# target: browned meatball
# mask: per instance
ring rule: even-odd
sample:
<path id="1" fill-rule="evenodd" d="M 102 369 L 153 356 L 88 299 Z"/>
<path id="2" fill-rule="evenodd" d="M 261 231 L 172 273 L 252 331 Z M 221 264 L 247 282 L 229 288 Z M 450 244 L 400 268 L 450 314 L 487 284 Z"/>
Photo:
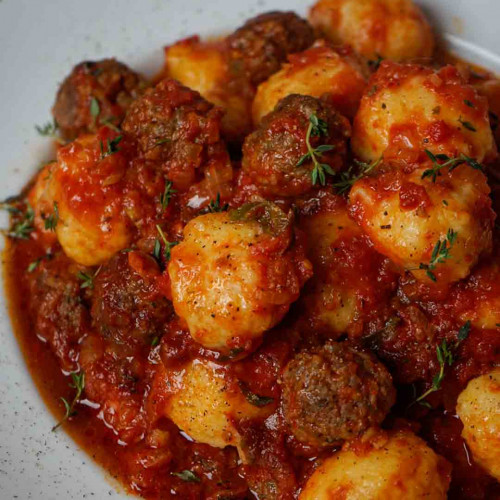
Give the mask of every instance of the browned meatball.
<path id="1" fill-rule="evenodd" d="M 256 16 L 248 21 L 227 38 L 227 42 L 229 51 L 230 69 L 235 76 L 244 76 L 249 79 L 252 84 L 257 85 L 279 70 L 281 63 L 285 62 L 288 54 L 302 51 L 308 48 L 314 42 L 314 35 L 313 30 L 309 23 L 292 12 L 285 12 L 273 11 Z"/>
<path id="2" fill-rule="evenodd" d="M 226 165 L 229 161 L 227 151 L 220 137 L 220 125 L 223 112 L 201 97 L 199 93 L 191 90 L 172 79 L 165 79 L 153 88 L 148 89 L 141 98 L 135 101 L 130 108 L 121 128 L 137 140 L 140 151 L 145 158 L 159 164 L 176 189 L 185 190 L 197 180 L 197 174 L 200 167 L 209 166 Z"/>
<path id="3" fill-rule="evenodd" d="M 81 283 L 77 277 L 79 267 L 61 252 L 51 258 L 45 257 L 30 276 L 31 282 L 31 312 L 36 333 L 41 338 L 47 341 L 55 355 L 59 358 L 62 369 L 69 372 L 77 370 L 78 364 L 79 343 L 88 331 L 90 322 L 87 308 L 83 305 Z"/>
<path id="4" fill-rule="evenodd" d="M 257 130 L 247 137 L 244 143 L 242 165 L 243 169 L 266 195 L 289 196 L 296 196 L 306 193 L 315 184 L 325 184 L 329 175 L 343 167 L 347 150 L 347 139 L 350 134 L 350 126 L 348 120 L 336 112 L 329 102 L 327 97 L 320 99 L 304 95 L 292 94 L 279 101 L 274 110 L 264 117 Z M 315 151 L 314 155 L 317 162 L 329 166 L 320 168 L 321 172 L 316 168 L 308 149 L 307 140 Z"/>
<path id="5" fill-rule="evenodd" d="M 286 366 L 283 376 L 283 407 L 286 420 L 296 438 L 303 443 L 314 446 L 327 446 L 358 436 L 371 426 L 380 424 L 395 401 L 395 392 L 390 374 L 383 365 L 370 354 L 356 351 L 344 343 L 331 342 L 319 348 L 300 353 Z"/>
<path id="6" fill-rule="evenodd" d="M 60 129 L 62 136 L 67 139 L 73 139 L 82 133 L 95 131 L 100 125 L 107 121 L 116 126 L 120 125 L 131 102 L 138 97 L 147 84 L 143 77 L 134 72 L 125 65 L 113 59 L 105 59 L 97 62 L 83 62 L 74 67 L 72 71 L 63 82 L 59 89 L 53 109 L 53 115 Z"/>
<path id="7" fill-rule="evenodd" d="M 156 343 L 172 314 L 172 306 L 161 294 L 157 286 L 157 278 L 160 274 L 160 270 L 153 257 L 141 252 L 119 252 L 100 271 L 94 280 L 94 287 L 91 312 L 93 326 L 101 333 L 104 338 L 112 340 L 117 343 L 123 343 L 150 346 L 152 342 Z"/>

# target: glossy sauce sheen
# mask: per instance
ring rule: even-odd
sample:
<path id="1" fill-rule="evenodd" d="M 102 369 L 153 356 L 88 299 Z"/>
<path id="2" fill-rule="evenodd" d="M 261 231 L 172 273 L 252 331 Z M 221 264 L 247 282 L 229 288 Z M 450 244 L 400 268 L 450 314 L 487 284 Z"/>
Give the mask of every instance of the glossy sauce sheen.
<path id="1" fill-rule="evenodd" d="M 500 497 L 500 484 L 476 464 L 461 435 L 462 425 L 455 412 L 456 398 L 471 379 L 485 373 L 500 362 L 500 338 L 498 326 L 472 327 L 469 336 L 459 346 L 454 364 L 447 371 L 441 388 L 426 399 L 435 410 L 411 402 L 428 388 L 438 369 L 435 346 L 452 335 L 468 320 L 475 321 L 479 305 L 500 295 L 499 254 L 483 255 L 469 277 L 444 289 L 417 281 L 410 273 L 404 273 L 384 256 L 347 214 L 347 201 L 327 188 L 311 188 L 308 176 L 292 181 L 289 193 L 258 186 L 259 170 L 252 179 L 246 172 L 251 167 L 231 160 L 219 135 L 220 112 L 185 90 L 177 89 L 168 103 L 153 94 L 147 104 L 125 120 L 123 130 L 137 139 L 121 138 L 120 150 L 92 167 L 102 154 L 98 145 L 117 138 L 118 133 L 104 127 L 58 150 L 58 163 L 77 162 L 83 172 L 77 180 L 61 168 L 57 179 L 66 189 L 58 207 L 80 213 L 85 224 L 118 232 L 128 250 L 117 257 L 105 241 L 99 251 L 99 260 L 83 266 L 70 261 L 61 250 L 54 234 L 39 225 L 28 240 L 9 239 L 5 251 L 5 275 L 12 322 L 31 374 L 56 421 L 65 417 L 61 398 L 71 401 L 74 395 L 67 373 L 83 368 L 88 375 L 83 399 L 75 406 L 76 413 L 62 426 L 85 451 L 130 490 L 146 498 L 218 499 L 295 498 L 321 460 L 339 448 L 338 443 L 321 450 L 300 442 L 291 435 L 280 402 L 283 369 L 299 350 L 313 349 L 327 339 L 346 340 L 357 349 L 369 349 L 385 364 L 393 377 L 398 399 L 381 427 L 412 430 L 454 466 L 448 498 L 487 500 Z M 255 255 L 267 259 L 292 239 L 295 248 L 280 259 L 289 263 L 295 274 L 288 275 L 292 306 L 277 308 L 279 319 L 262 339 L 235 338 L 227 349 L 210 350 L 195 342 L 171 306 L 172 293 L 165 257 L 153 258 L 159 213 L 157 201 L 165 186 L 155 173 L 154 164 L 163 164 L 177 192 L 160 217 L 168 241 L 180 241 L 185 224 L 206 210 L 215 190 L 232 210 L 260 195 L 272 200 L 286 212 L 293 207 L 296 229 L 265 242 Z M 195 442 L 166 417 L 170 400 L 184 377 L 187 364 L 216 363 L 224 378 L 224 391 L 254 395 L 266 401 L 252 419 L 230 422 L 245 444 L 246 461 L 241 459 L 235 446 L 219 448 Z M 154 134 L 169 134 L 168 123 L 161 123 L 161 116 L 184 106 L 177 116 L 185 142 L 174 151 L 154 143 Z M 398 193 L 402 209 L 412 210 L 432 204 L 423 187 L 406 182 Z M 361 306 L 354 321 L 346 322 L 331 304 L 343 304 L 344 296 L 337 291 L 352 290 Z M 331 50 L 321 46 L 307 56 L 291 57 L 291 73 Z M 285 113 L 276 129 L 293 130 L 300 142 L 302 125 Z M 333 103 L 349 116 L 355 104 L 342 88 Z M 94 273 L 94 289 L 82 289 L 77 272 Z M 54 318 L 63 319 L 74 335 L 58 335 Z M 477 217 L 488 219 L 492 213 L 488 204 L 475 206 Z M 222 127 L 239 126 L 246 136 L 248 124 L 240 122 L 237 115 Z M 323 246 L 320 237 L 326 230 L 338 236 Z M 179 42 L 182 51 L 197 45 L 197 38 Z M 351 131 L 347 119 L 331 118 L 341 128 Z M 234 88 L 252 93 L 237 75 Z M 234 128 L 224 136 L 228 142 L 239 141 Z M 350 77 L 357 87 L 363 81 L 351 67 Z M 432 141 L 444 142 L 443 131 L 435 130 Z M 41 258 L 36 270 L 26 271 L 32 262 Z M 493 248 L 498 249 L 499 229 L 495 230 Z M 269 300 L 282 300 L 283 292 L 275 292 Z M 106 305 L 96 304 L 95 296 L 106 297 Z M 352 50 L 344 48 L 338 54 L 350 58 Z M 160 117 L 152 127 L 151 108 Z M 138 147 L 141 157 L 128 163 Z M 49 286 L 42 280 L 43 273 L 50 273 Z M 220 50 L 214 42 L 202 50 Z M 265 164 L 263 178 L 273 173 Z M 135 277 L 133 283 L 125 278 L 131 271 Z M 209 113 L 197 122 L 196 113 Z M 356 206 L 352 207 L 351 217 L 358 217 Z M 411 131 L 399 130 L 400 135 L 411 136 Z M 316 271 L 314 278 L 305 254 Z M 110 331 L 98 330 L 106 322 Z M 251 112 L 247 101 L 243 114 Z"/>

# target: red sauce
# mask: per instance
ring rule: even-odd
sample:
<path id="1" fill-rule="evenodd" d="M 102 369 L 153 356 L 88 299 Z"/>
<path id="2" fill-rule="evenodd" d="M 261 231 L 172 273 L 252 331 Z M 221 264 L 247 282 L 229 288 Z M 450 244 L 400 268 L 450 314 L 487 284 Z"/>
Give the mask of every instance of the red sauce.
<path id="1" fill-rule="evenodd" d="M 133 316 L 134 303 L 123 314 L 123 321 L 136 321 L 137 338 L 130 342 L 115 342 L 113 331 L 99 336 L 90 311 L 90 290 L 70 291 L 75 302 L 66 312 L 63 294 L 74 285 L 74 276 L 67 273 L 68 259 L 63 256 L 57 243 L 35 231 L 28 240 L 9 240 L 5 253 L 5 277 L 12 321 L 29 368 L 48 407 L 59 422 L 65 416 L 60 397 L 72 400 L 74 393 L 66 373 L 84 367 L 89 378 L 87 392 L 94 395 L 79 402 L 76 411 L 62 426 L 83 449 L 130 490 L 147 498 L 205 498 L 213 500 L 263 497 L 294 499 L 322 457 L 335 452 L 335 447 L 317 451 L 291 437 L 279 403 L 281 392 L 279 378 L 287 362 L 299 350 L 324 340 L 313 323 L 304 322 L 300 302 L 293 307 L 280 325 L 267 333 L 260 347 L 243 360 L 240 348 L 225 355 L 203 348 L 192 339 L 184 323 L 172 313 L 167 313 L 154 338 L 143 338 L 142 315 Z M 461 436 L 462 425 L 455 415 L 456 398 L 470 379 L 487 372 L 500 362 L 500 337 L 497 330 L 472 327 L 468 338 L 460 345 L 454 367 L 446 372 L 442 388 L 426 398 L 434 410 L 410 403 L 429 387 L 439 367 L 434 350 L 443 340 L 454 342 L 458 331 L 467 319 L 476 320 L 475 311 L 483 300 L 498 294 L 498 280 L 492 280 L 494 260 L 486 255 L 468 279 L 436 294 L 406 276 L 400 276 L 387 259 L 376 253 L 366 236 L 348 234 L 322 255 L 309 254 L 314 265 L 337 270 L 337 286 L 358 286 L 357 298 L 363 306 L 358 323 L 347 333 L 358 347 L 369 348 L 390 368 L 398 394 L 397 404 L 382 426 L 388 429 L 403 427 L 412 428 L 453 465 L 450 499 L 479 499 L 500 498 L 500 485 L 476 463 Z M 112 215 L 120 213 L 118 199 L 125 191 L 131 209 L 143 223 L 124 262 L 148 285 L 134 292 L 134 299 L 151 303 L 170 296 L 164 256 L 152 259 L 157 203 L 147 204 L 162 193 L 164 186 L 144 164 L 134 163 L 133 173 L 127 172 L 127 156 L 137 145 L 125 138 L 120 152 L 101 160 L 100 144 L 117 138 L 117 134 L 103 127 L 85 148 L 78 141 L 58 150 L 60 163 L 77 156 L 84 170 L 88 162 L 99 164 L 75 181 L 66 178 L 68 204 L 83 213 L 91 213 L 95 205 L 112 206 Z M 220 449 L 192 441 L 163 414 L 173 387 L 167 387 L 164 370 L 183 372 L 186 363 L 194 359 L 216 361 L 227 371 L 229 384 L 271 401 L 267 419 L 234 422 L 247 447 L 248 460 L 243 464 L 235 447 Z M 230 168 L 227 154 L 219 142 L 216 112 L 205 133 L 205 155 L 224 169 L 227 178 L 215 185 L 226 189 L 222 202 L 236 207 L 259 195 L 259 189 L 242 173 L 236 161 Z M 216 171 L 204 166 L 204 178 L 180 194 L 160 216 L 170 238 L 178 240 L 185 222 L 207 207 L 213 188 L 206 179 Z M 345 200 L 324 190 L 295 201 L 300 222 L 308 216 L 345 209 Z M 400 205 L 409 211 L 429 203 L 424 188 L 407 182 L 401 186 Z M 142 139 L 150 161 L 165 161 L 171 151 L 156 151 L 148 129 Z M 189 139 L 200 133 L 201 124 L 186 110 L 184 134 Z M 52 282 L 46 293 L 35 298 L 38 278 L 50 267 Z M 200 146 L 190 150 L 186 142 L 176 155 L 194 155 L 192 170 L 201 162 Z M 203 200 L 198 207 L 185 208 L 196 197 Z M 52 321 L 65 317 L 64 335 L 57 329 L 63 325 Z M 176 97 L 181 101 L 191 98 L 180 89 Z M 93 189 L 112 177 L 114 181 L 100 190 Z M 281 207 L 289 209 L 291 201 L 275 200 Z M 34 260 L 41 259 L 36 270 L 26 271 Z M 293 238 L 300 243 L 305 237 L 298 229 Z M 390 85 L 397 85 L 400 74 L 391 76 Z M 301 278 L 307 279 L 311 270 L 303 268 Z M 182 161 L 177 157 L 175 167 L 182 172 Z M 140 114 L 141 123 L 148 127 L 147 116 Z M 116 307 L 122 307 L 122 296 L 117 294 Z M 292 296 L 298 296 L 300 286 L 296 283 Z M 84 329 L 86 334 L 72 338 L 79 330 Z M 301 250 L 297 250 L 297 261 L 302 258 Z M 42 302 L 50 295 L 53 303 Z M 454 73 L 442 76 L 454 79 Z M 175 185 L 182 192 L 182 183 Z"/>

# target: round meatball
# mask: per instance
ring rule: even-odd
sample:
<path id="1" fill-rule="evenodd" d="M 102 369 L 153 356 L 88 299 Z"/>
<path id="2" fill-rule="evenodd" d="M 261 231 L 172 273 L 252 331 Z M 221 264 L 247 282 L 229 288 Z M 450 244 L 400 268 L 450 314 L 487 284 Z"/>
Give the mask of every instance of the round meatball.
<path id="1" fill-rule="evenodd" d="M 241 144 L 244 138 L 251 130 L 250 108 L 254 93 L 253 87 L 247 84 L 244 79 L 233 79 L 230 74 L 226 54 L 220 42 L 202 42 L 195 36 L 178 42 L 165 49 L 165 74 L 180 82 L 184 85 L 200 93 L 204 98 L 225 110 L 225 113 L 221 120 L 221 131 L 224 138 L 230 142 Z"/>
<path id="2" fill-rule="evenodd" d="M 424 150 L 453 157 L 463 154 L 473 158 L 480 162 L 494 158 L 496 154 L 496 148 L 488 116 L 488 104 L 486 98 L 480 97 L 473 87 L 465 83 L 457 69 L 450 65 L 437 71 L 418 65 L 402 65 L 384 61 L 369 83 L 367 91 L 363 97 L 353 127 L 352 148 L 355 154 L 364 161 L 375 161 L 383 155 L 387 159 L 396 157 L 411 162 L 420 158 L 427 159 Z"/>
<path id="3" fill-rule="evenodd" d="M 381 423 L 395 401 L 395 392 L 390 374 L 383 365 L 368 353 L 356 351 L 345 344 L 330 342 L 322 347 L 300 353 L 287 364 L 282 377 L 283 391 L 283 408 L 286 421 L 293 434 L 299 441 L 312 446 L 329 446 L 359 436 L 370 427 Z"/>
<path id="4" fill-rule="evenodd" d="M 257 85 L 280 69 L 281 63 L 285 62 L 288 54 L 304 50 L 310 46 L 314 40 L 313 28 L 306 21 L 292 12 L 282 12 L 274 11 L 259 15 L 249 20 L 227 38 L 230 69 L 234 75 L 246 77 L 253 85 Z"/>
<path id="5" fill-rule="evenodd" d="M 385 59 L 400 61 L 418 58 L 430 58 L 433 53 L 435 43 L 433 33 L 429 24 L 420 9 L 410 0 L 318 0 L 311 10 L 309 17 L 311 24 L 335 44 L 349 44 L 360 54 L 370 60 L 376 61 L 381 57 Z"/>
<path id="6" fill-rule="evenodd" d="M 106 59 L 96 62 L 83 62 L 74 67 L 72 71 L 63 82 L 59 89 L 53 109 L 53 116 L 64 138 L 72 139 L 83 133 L 94 132 L 106 121 L 116 126 L 120 125 L 131 102 L 140 95 L 147 85 L 143 77 L 134 72 L 125 65 L 113 59 Z"/>
<path id="7" fill-rule="evenodd" d="M 446 460 L 433 452 L 424 441 L 407 431 L 394 432 L 390 434 L 380 431 L 376 433 L 370 432 L 358 441 L 345 444 L 342 450 L 321 463 L 307 482 L 299 497 L 300 500 L 328 500 L 334 498 L 349 500 L 369 499 L 374 500 L 419 500 L 425 498 L 431 500 L 446 500 L 450 479 L 451 468 Z"/>
<path id="8" fill-rule="evenodd" d="M 82 136 L 58 151 L 58 161 L 52 172 L 50 180 L 50 189 L 53 205 L 51 213 L 46 215 L 47 224 L 54 230 L 64 251 L 70 258 L 83 265 L 89 266 L 98 265 L 109 259 L 118 251 L 128 246 L 131 240 L 131 234 L 128 221 L 123 212 L 123 177 L 128 166 L 129 150 L 125 140 L 107 127 L 103 127 L 98 134 Z"/>
<path id="9" fill-rule="evenodd" d="M 464 391 L 459 395 L 457 403 L 457 413 L 464 425 L 462 434 L 472 452 L 475 460 L 490 474 L 500 481 L 500 367 L 491 372 L 471 380 Z"/>
<path id="10" fill-rule="evenodd" d="M 326 184 L 326 177 L 339 170 L 344 166 L 347 147 L 347 140 L 350 135 L 350 126 L 347 120 L 336 112 L 327 100 L 321 100 L 313 97 L 293 94 L 286 97 L 279 102 L 273 112 L 266 116 L 256 131 L 246 138 L 243 147 L 242 169 L 261 188 L 263 193 L 278 196 L 297 196 L 310 190 L 314 184 Z M 326 151 L 316 153 L 320 163 L 328 165 L 327 169 L 321 168 L 321 173 L 317 176 L 317 170 L 310 153 L 308 157 L 308 141 L 313 149 L 324 147 Z"/>
<path id="11" fill-rule="evenodd" d="M 348 213 L 345 198 L 321 191 L 314 201 L 317 206 L 311 213 L 300 214 L 299 226 L 305 235 L 306 252 L 313 265 L 314 275 L 306 284 L 300 300 L 299 310 L 304 321 L 300 326 L 313 332 L 322 334 L 330 338 L 336 338 L 345 333 L 353 337 L 380 330 L 390 314 L 389 299 L 396 286 L 396 274 L 391 270 L 389 260 L 373 250 L 372 245 Z"/>
<path id="12" fill-rule="evenodd" d="M 93 327 L 105 338 L 110 339 L 117 343 L 135 344 L 149 346 L 154 339 L 162 335 L 164 326 L 171 315 L 172 309 L 169 303 L 161 294 L 157 283 L 161 273 L 159 267 L 154 258 L 144 253 L 136 251 L 118 253 L 104 266 L 99 271 L 93 282 L 94 286 L 91 311 Z"/>
<path id="13" fill-rule="evenodd" d="M 252 107 L 253 122 L 257 125 L 262 118 L 274 109 L 278 101 L 290 94 L 299 94 L 319 97 L 327 92 L 330 96 L 331 101 L 338 110 L 350 119 L 354 117 L 366 85 L 366 81 L 359 63 L 349 48 L 333 48 L 323 41 L 318 41 L 310 48 L 302 52 L 288 56 L 288 63 L 283 64 L 282 69 L 259 85 Z"/>
<path id="14" fill-rule="evenodd" d="M 176 313 L 185 321 L 193 338 L 206 347 L 226 352 L 236 349 L 249 351 L 259 343 L 263 333 L 278 323 L 298 297 L 302 285 L 310 274 L 310 263 L 302 256 L 299 246 L 291 247 L 291 219 L 276 205 L 265 202 L 248 204 L 230 212 L 213 213 L 200 216 L 190 221 L 184 229 L 184 240 L 173 249 L 168 271 L 171 280 L 172 298 Z"/>
<path id="15" fill-rule="evenodd" d="M 148 389 L 146 367 L 147 359 L 129 346 L 106 341 L 101 335 L 92 332 L 83 339 L 80 349 L 79 364 L 85 376 L 85 395 L 88 399 L 99 406 L 99 419 L 111 430 L 120 444 L 133 444 L 142 440 L 146 431 L 147 425 L 143 408 L 144 395 Z"/>
<path id="16" fill-rule="evenodd" d="M 34 330 L 37 336 L 47 342 L 58 359 L 62 370 L 69 372 L 77 371 L 80 347 L 80 343 L 90 329 L 90 319 L 82 297 L 81 283 L 77 277 L 80 268 L 60 251 L 54 255 L 49 254 L 42 259 L 30 276 L 30 311 Z"/>
<path id="17" fill-rule="evenodd" d="M 423 176 L 426 170 L 420 168 L 406 175 L 398 169 L 380 173 L 374 177 L 365 177 L 355 183 L 349 195 L 351 213 L 373 243 L 376 250 L 413 274 L 418 280 L 441 286 L 465 278 L 483 253 L 490 251 L 492 243 L 492 232 L 495 215 L 491 208 L 487 180 L 483 173 L 464 164 L 450 171 L 444 168 L 434 182 L 430 176 Z"/>
<path id="18" fill-rule="evenodd" d="M 162 412 L 182 430 L 197 442 L 220 448 L 230 445 L 238 448 L 242 460 L 246 456 L 241 436 L 237 429 L 237 421 L 250 419 L 265 418 L 272 410 L 274 405 L 262 406 L 257 406 L 249 402 L 238 385 L 228 374 L 227 369 L 220 365 L 206 360 L 198 359 L 190 362 L 180 370 L 166 368 L 161 365 L 156 375 L 152 393 L 155 405 L 162 401 L 162 408 L 156 408 L 157 414 Z"/>
<path id="19" fill-rule="evenodd" d="M 122 129 L 136 140 L 141 154 L 147 160 L 156 162 L 158 166 L 172 182 L 175 189 L 185 191 L 195 182 L 199 180 L 203 168 L 226 166 L 229 162 L 229 157 L 220 136 L 220 125 L 223 112 L 202 98 L 199 93 L 191 90 L 172 79 L 164 79 L 153 88 L 148 89 L 141 98 L 137 99 L 129 109 L 122 125 Z"/>

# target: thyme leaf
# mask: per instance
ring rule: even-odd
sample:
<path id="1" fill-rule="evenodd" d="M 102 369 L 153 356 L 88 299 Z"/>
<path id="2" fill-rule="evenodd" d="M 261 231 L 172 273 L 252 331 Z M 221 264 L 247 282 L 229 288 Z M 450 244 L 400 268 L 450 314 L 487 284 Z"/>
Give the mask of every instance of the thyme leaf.
<path id="1" fill-rule="evenodd" d="M 71 375 L 72 382 L 70 382 L 69 387 L 75 389 L 75 394 L 70 404 L 64 397 L 60 398 L 63 403 L 65 407 L 65 414 L 62 420 L 57 423 L 52 429 L 53 432 L 57 430 L 62 424 L 72 416 L 76 415 L 75 406 L 79 401 L 82 395 L 83 391 L 85 387 L 85 374 L 82 372 L 72 372 Z"/>
<path id="2" fill-rule="evenodd" d="M 171 257 L 171 249 L 175 246 L 179 244 L 179 242 L 169 242 L 166 237 L 166 236 L 160 226 L 157 223 L 156 227 L 159 234 L 164 244 L 164 256 L 167 262 L 168 261 L 169 261 Z M 155 242 L 155 246 L 156 248 L 156 244 Z"/>
<path id="3" fill-rule="evenodd" d="M 358 174 L 354 174 L 354 168 L 351 164 L 347 171 L 344 171 L 339 174 L 339 181 L 333 184 L 334 189 L 336 190 L 338 194 L 345 194 L 357 181 L 365 176 L 379 165 L 382 161 L 382 157 L 375 161 L 370 164 L 356 160 L 354 161 L 359 170 Z"/>
<path id="4" fill-rule="evenodd" d="M 441 175 L 440 172 L 443 168 L 448 168 L 450 172 L 462 164 L 468 164 L 471 168 L 483 171 L 483 166 L 474 159 L 462 153 L 458 157 L 452 158 L 444 154 L 439 154 L 435 155 L 430 151 L 426 149 L 425 152 L 432 162 L 432 167 L 424 171 L 421 177 L 423 179 L 430 177 L 435 184 L 437 176 Z"/>
<path id="5" fill-rule="evenodd" d="M 229 208 L 229 204 L 227 203 L 223 205 L 221 205 L 220 197 L 220 193 L 217 193 L 217 195 L 215 201 L 211 200 L 208 206 L 208 212 L 212 213 L 223 212 L 227 211 Z"/>
<path id="6" fill-rule="evenodd" d="M 330 165 L 319 161 L 324 153 L 332 150 L 336 147 L 332 145 L 321 145 L 315 148 L 312 147 L 310 140 L 311 136 L 315 136 L 319 137 L 328 135 L 328 125 L 324 120 L 320 119 L 314 113 L 309 116 L 309 123 L 305 139 L 308 152 L 301 157 L 296 164 L 297 167 L 301 166 L 307 161 L 312 161 L 313 165 L 313 169 L 311 172 L 312 185 L 316 185 L 318 181 L 322 186 L 326 185 L 326 174 L 331 175 L 336 175 Z"/>
<path id="7" fill-rule="evenodd" d="M 171 475 L 175 476 L 186 482 L 194 482 L 198 483 L 202 480 L 192 471 L 188 470 L 184 470 L 180 472 L 172 472 Z"/>

